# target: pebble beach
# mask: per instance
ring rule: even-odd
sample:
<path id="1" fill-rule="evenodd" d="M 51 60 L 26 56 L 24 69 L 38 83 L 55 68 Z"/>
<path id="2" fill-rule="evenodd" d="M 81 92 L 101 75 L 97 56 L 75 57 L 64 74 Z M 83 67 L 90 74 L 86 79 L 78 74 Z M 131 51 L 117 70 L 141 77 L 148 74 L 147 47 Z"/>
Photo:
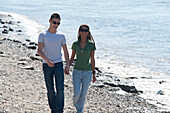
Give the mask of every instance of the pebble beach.
<path id="1" fill-rule="evenodd" d="M 24 37 L 25 34 L 23 32 L 17 21 L 13 21 L 11 15 L 0 14 L 0 60 L 0 113 L 51 113 L 48 105 L 47 94 L 42 69 L 42 59 L 36 54 L 37 44 L 36 42 L 31 42 L 31 40 L 27 40 L 23 43 L 24 42 L 14 39 L 19 37 Z M 111 73 L 104 72 L 96 66 L 97 75 L 96 73 L 97 81 L 91 84 L 87 95 L 84 113 L 134 113 L 164 113 L 169 111 L 161 111 L 160 108 L 147 102 L 146 100 L 138 96 L 143 91 L 140 91 L 133 86 L 128 84 L 128 79 L 124 80 Z M 73 105 L 72 100 L 73 95 L 72 74 L 74 63 L 70 68 L 70 75 L 65 75 L 65 104 L 64 113 L 75 113 L 76 111 Z M 116 92 L 125 92 L 124 94 L 120 94 Z M 64 65 L 66 63 L 63 61 Z M 13 37 L 13 39 L 10 38 Z"/>

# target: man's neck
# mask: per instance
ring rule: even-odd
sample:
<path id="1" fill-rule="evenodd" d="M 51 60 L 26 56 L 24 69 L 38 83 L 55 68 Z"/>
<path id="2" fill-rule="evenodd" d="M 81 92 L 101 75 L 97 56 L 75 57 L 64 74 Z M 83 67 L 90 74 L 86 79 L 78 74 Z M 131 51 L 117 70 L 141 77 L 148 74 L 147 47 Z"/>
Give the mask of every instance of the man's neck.
<path id="1" fill-rule="evenodd" d="M 49 28 L 48 30 L 49 32 L 54 34 L 55 33 L 57 32 L 57 29 L 53 29 Z"/>

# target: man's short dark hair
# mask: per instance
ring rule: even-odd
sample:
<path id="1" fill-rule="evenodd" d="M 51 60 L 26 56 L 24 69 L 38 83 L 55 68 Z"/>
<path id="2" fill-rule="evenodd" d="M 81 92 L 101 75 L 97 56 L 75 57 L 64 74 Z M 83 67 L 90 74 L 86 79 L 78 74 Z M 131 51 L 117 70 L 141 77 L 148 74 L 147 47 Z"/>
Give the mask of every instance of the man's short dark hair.
<path id="1" fill-rule="evenodd" d="M 53 13 L 50 18 L 51 21 L 53 18 L 61 19 L 59 14 L 57 13 Z"/>

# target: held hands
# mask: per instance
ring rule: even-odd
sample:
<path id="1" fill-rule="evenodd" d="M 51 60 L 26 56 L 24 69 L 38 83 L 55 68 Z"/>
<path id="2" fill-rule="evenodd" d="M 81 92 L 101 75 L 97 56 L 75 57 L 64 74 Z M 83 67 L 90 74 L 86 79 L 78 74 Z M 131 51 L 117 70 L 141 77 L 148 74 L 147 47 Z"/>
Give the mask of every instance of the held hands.
<path id="1" fill-rule="evenodd" d="M 69 66 L 66 66 L 64 70 L 65 74 L 67 75 L 71 74 L 69 72 Z"/>

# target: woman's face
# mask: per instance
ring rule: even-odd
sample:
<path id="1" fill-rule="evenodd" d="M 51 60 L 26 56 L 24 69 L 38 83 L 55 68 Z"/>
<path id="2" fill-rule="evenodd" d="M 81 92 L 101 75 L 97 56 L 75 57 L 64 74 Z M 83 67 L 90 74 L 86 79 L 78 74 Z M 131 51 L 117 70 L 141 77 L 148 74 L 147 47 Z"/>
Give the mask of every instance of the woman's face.
<path id="1" fill-rule="evenodd" d="M 82 38 L 86 38 L 88 36 L 89 32 L 88 28 L 84 26 L 83 27 L 82 26 L 79 32 L 79 33 Z"/>

